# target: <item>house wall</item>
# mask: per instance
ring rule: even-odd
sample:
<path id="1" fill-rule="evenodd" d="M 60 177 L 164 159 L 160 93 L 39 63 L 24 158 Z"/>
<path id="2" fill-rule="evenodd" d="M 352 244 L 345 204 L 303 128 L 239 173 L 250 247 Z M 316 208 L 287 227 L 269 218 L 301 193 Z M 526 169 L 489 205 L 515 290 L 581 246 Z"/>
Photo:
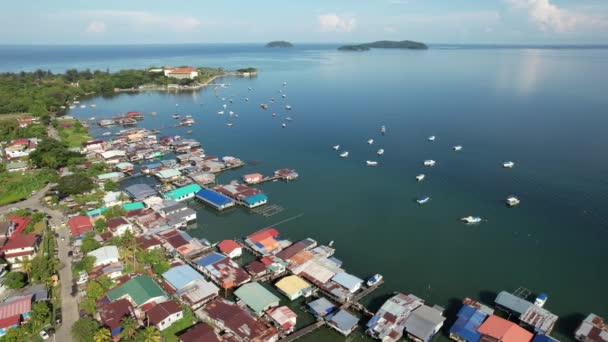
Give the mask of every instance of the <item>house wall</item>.
<path id="1" fill-rule="evenodd" d="M 179 312 L 174 314 L 167 317 L 167 318 L 156 325 L 159 330 L 161 331 L 169 327 L 176 321 L 182 318 L 183 316 L 183 312 L 181 311 Z"/>

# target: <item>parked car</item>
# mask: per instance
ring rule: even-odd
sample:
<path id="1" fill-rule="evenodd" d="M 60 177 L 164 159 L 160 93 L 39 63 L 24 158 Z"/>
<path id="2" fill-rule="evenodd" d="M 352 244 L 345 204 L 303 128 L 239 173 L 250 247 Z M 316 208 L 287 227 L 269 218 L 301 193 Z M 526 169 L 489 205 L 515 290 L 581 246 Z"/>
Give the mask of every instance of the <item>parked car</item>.
<path id="1" fill-rule="evenodd" d="M 49 335 L 43 330 L 42 329 L 39 333 L 39 335 L 43 340 L 47 340 L 49 337 Z"/>

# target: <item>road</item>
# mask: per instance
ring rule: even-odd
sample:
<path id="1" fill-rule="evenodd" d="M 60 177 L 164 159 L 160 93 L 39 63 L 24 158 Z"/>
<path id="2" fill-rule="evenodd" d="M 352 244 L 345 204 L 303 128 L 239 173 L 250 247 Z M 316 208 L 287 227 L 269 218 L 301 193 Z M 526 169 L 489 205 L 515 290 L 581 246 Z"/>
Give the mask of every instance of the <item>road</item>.
<path id="1" fill-rule="evenodd" d="M 50 209 L 42 205 L 40 201 L 52 185 L 49 184 L 28 199 L 24 201 L 0 207 L 0 214 L 6 214 L 10 208 L 27 208 L 36 209 L 51 216 L 49 223 L 56 227 L 55 231 L 60 236 L 57 240 L 59 253 L 59 257 L 60 263 L 64 266 L 59 271 L 61 290 L 62 322 L 61 326 L 57 329 L 54 338 L 58 341 L 71 341 L 70 329 L 79 317 L 78 312 L 78 304 L 75 297 L 71 295 L 73 282 L 71 268 L 71 259 L 67 255 L 69 248 L 70 235 L 68 229 L 61 224 L 66 219 L 60 211 Z"/>

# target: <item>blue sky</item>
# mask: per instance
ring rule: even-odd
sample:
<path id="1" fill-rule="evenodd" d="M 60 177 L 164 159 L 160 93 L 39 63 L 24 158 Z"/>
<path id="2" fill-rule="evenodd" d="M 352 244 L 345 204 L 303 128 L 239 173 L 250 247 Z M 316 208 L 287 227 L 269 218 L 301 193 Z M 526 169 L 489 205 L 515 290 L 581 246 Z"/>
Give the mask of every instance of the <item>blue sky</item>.
<path id="1" fill-rule="evenodd" d="M 296 42 L 360 42 L 384 39 L 398 40 L 409 39 L 432 43 L 513 43 L 517 44 L 608 43 L 608 0 L 329 0 L 284 1 L 272 0 L 220 0 L 216 1 L 194 0 L 161 1 L 155 0 L 97 0 L 79 1 L 57 0 L 27 0 L 23 1 L 6 1 L 0 13 L 0 44 L 97 44 L 263 42 L 280 39 Z"/>

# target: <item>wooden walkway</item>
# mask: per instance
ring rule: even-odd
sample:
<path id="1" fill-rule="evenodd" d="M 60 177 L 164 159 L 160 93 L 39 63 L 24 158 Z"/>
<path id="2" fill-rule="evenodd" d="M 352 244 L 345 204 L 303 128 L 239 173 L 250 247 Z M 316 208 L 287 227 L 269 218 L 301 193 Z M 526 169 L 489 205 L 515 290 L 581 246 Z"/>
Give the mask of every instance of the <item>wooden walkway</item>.
<path id="1" fill-rule="evenodd" d="M 251 211 L 257 214 L 261 215 L 265 217 L 270 217 L 275 215 L 285 210 L 284 209 L 284 208 L 276 204 L 271 204 L 273 205 L 267 205 L 252 209 Z"/>
<path id="2" fill-rule="evenodd" d="M 293 341 L 304 336 L 305 335 L 311 333 L 325 324 L 325 321 L 321 320 L 319 320 L 319 321 L 295 332 L 281 339 L 280 341 Z"/>

